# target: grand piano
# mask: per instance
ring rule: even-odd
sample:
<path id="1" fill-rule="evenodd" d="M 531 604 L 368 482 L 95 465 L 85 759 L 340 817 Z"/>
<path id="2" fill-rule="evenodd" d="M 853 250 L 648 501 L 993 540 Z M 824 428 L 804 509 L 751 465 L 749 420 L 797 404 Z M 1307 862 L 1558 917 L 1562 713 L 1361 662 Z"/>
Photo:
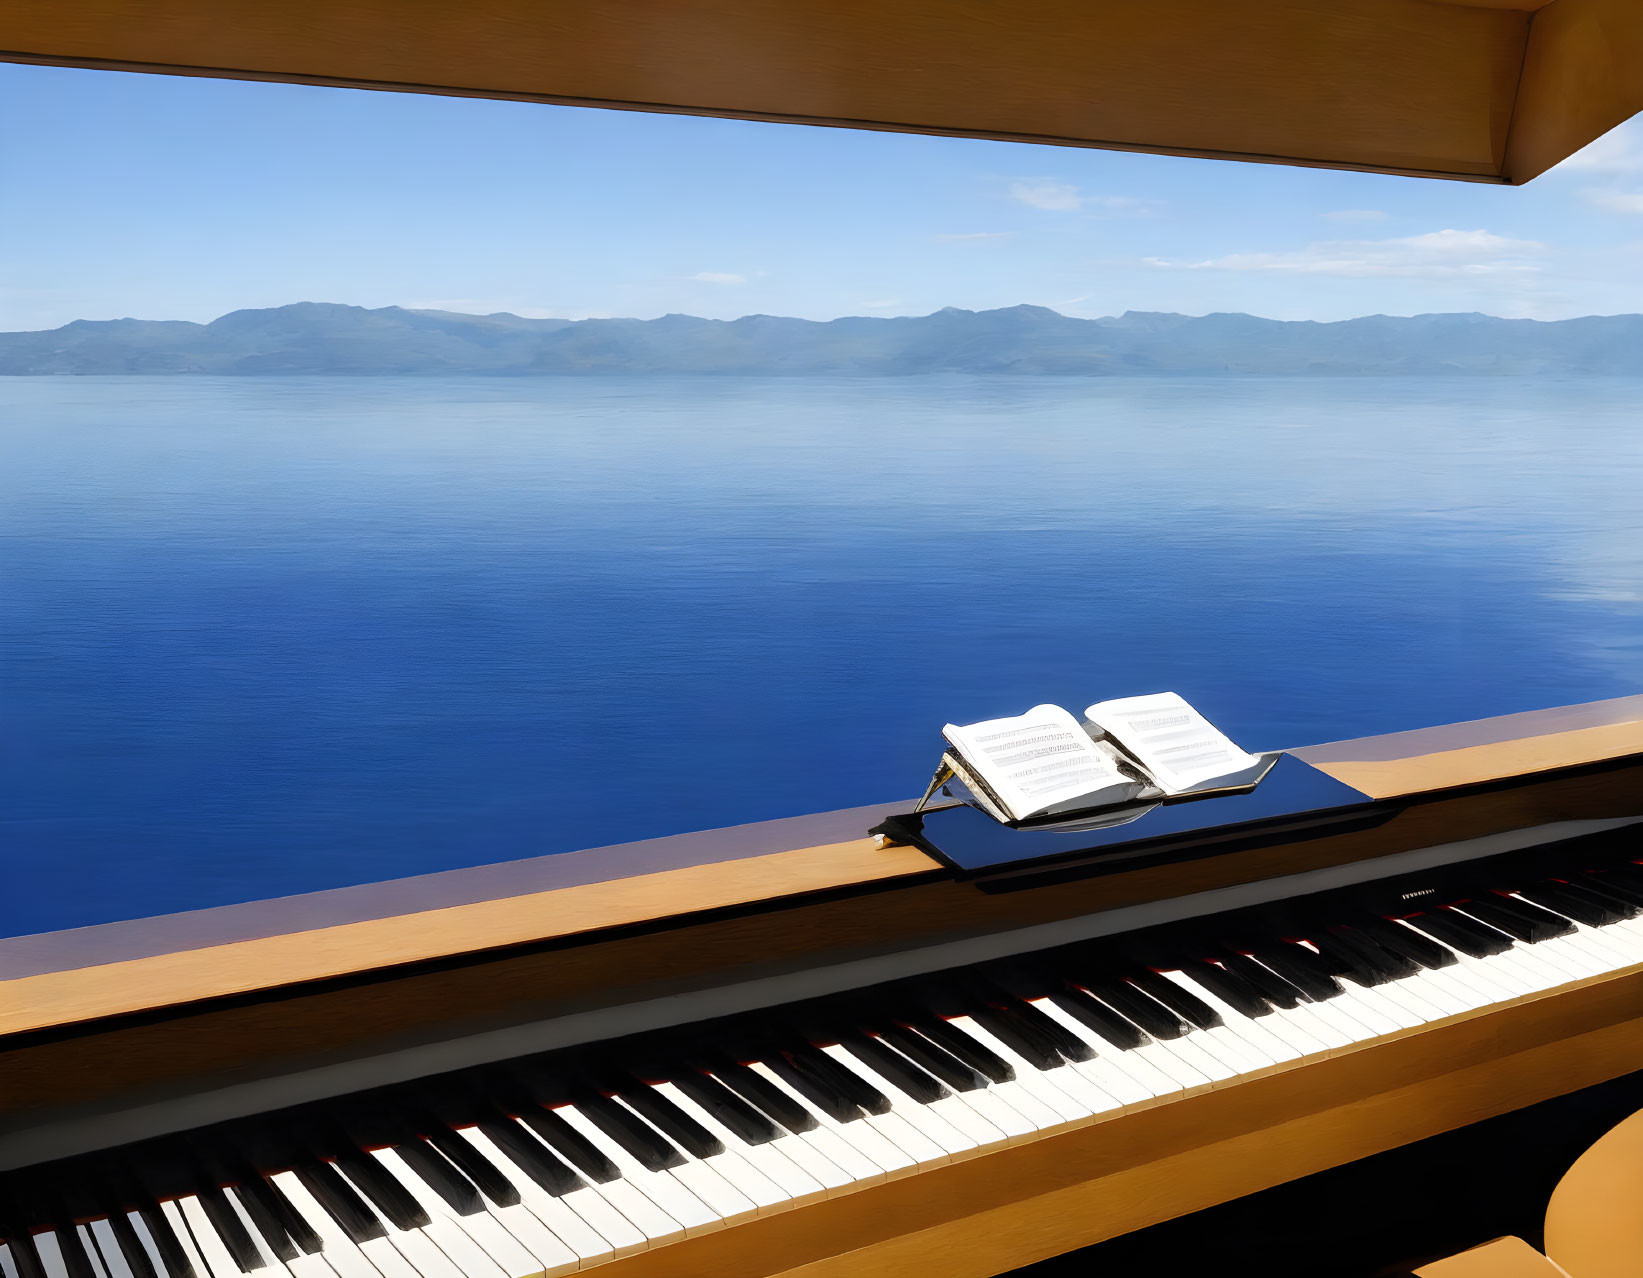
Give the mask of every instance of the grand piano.
<path id="1" fill-rule="evenodd" d="M 918 844 L 868 836 L 898 802 L 364 886 L 0 940 L 0 1273 L 9 1278 L 522 1278 L 595 1268 L 617 1275 L 995 1275 L 1643 1069 L 1643 696 L 1291 750 L 1293 759 L 1363 797 L 1362 819 L 1310 825 L 1264 820 L 1150 838 L 1138 857 L 1092 859 L 1002 883 L 969 873 Z M 1347 167 L 1485 182 L 1522 183 L 1643 107 L 1643 10 L 1625 0 L 1163 0 L 1002 8 L 973 0 L 837 3 L 475 0 L 461 7 L 378 0 L 306 1 L 226 16 L 207 0 L 12 0 L 0 22 L 0 59 L 452 93 Z"/>

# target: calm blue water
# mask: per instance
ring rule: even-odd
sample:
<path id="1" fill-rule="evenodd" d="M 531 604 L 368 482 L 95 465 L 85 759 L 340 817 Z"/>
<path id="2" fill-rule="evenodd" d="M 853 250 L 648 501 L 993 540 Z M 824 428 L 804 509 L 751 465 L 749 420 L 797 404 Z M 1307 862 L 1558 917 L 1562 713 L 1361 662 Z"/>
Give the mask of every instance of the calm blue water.
<path id="1" fill-rule="evenodd" d="M 941 723 L 1173 687 L 1252 749 L 1295 745 L 1643 690 L 1643 380 L 485 380 L 0 379 L 0 936 L 241 900 L 908 796 L 929 776 Z"/>

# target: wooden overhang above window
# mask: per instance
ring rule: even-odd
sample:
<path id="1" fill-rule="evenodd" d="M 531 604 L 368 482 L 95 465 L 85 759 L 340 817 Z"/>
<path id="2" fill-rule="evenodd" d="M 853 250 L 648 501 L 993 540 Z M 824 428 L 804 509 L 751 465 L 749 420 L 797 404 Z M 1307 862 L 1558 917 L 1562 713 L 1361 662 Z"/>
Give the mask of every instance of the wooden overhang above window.
<path id="1" fill-rule="evenodd" d="M 1643 0 L 276 0 L 0 0 L 0 58 L 21 62 L 362 87 L 1230 158 L 1513 183 L 1527 181 L 1643 108 Z"/>

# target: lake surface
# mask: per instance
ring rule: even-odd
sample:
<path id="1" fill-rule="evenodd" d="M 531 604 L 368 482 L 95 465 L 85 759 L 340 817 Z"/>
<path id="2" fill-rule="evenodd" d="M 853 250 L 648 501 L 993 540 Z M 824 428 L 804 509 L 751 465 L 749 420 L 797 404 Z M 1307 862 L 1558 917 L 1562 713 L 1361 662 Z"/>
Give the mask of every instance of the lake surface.
<path id="1" fill-rule="evenodd" d="M 1643 689 L 1643 380 L 657 379 L 0 379 L 0 936 L 322 888 L 917 795 L 937 757 L 941 723 L 1162 689 L 1181 691 L 1247 748 L 1275 748 L 1632 693 Z"/>

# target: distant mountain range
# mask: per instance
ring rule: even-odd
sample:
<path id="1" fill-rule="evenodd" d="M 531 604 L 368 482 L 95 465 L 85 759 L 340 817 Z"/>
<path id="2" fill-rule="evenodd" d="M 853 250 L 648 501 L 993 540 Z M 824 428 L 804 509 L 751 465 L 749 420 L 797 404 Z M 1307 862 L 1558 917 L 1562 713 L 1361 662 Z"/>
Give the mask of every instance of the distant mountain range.
<path id="1" fill-rule="evenodd" d="M 477 373 L 506 375 L 671 374 L 903 375 L 924 373 L 1399 375 L 1643 374 L 1643 315 L 1598 316 L 1550 322 L 1504 319 L 1477 314 L 1374 316 L 1332 323 L 1277 321 L 1231 312 L 1201 317 L 1133 311 L 1114 318 L 1080 319 L 1028 305 L 980 312 L 949 308 L 918 318 L 845 318 L 824 322 L 756 315 L 726 322 L 673 314 L 652 320 L 616 319 L 561 320 L 302 302 L 273 309 L 235 311 L 207 324 L 177 321 L 75 321 L 53 331 L 0 333 L 0 374 L 325 374 L 392 375 Z"/>

